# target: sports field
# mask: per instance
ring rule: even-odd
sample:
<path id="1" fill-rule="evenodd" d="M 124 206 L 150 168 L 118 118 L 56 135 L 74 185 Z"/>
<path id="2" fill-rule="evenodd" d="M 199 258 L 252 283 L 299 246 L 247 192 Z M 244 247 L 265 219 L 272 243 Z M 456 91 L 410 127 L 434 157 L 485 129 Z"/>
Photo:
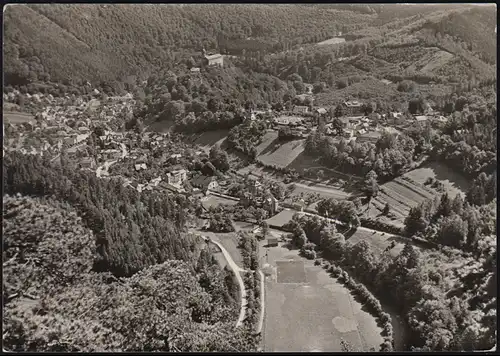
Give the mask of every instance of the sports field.
<path id="1" fill-rule="evenodd" d="M 355 301 L 346 288 L 328 275 L 321 267 L 313 265 L 312 261 L 306 260 L 299 256 L 296 250 L 289 250 L 280 243 L 279 247 L 264 248 L 265 242 L 261 242 L 260 252 L 262 264 L 267 264 L 264 269 L 266 275 L 265 290 L 265 318 L 263 330 L 263 348 L 265 352 L 304 352 L 341 351 L 341 338 L 348 342 L 356 351 L 378 351 L 383 340 L 380 334 L 381 330 L 372 316 L 362 309 L 361 305 Z"/>

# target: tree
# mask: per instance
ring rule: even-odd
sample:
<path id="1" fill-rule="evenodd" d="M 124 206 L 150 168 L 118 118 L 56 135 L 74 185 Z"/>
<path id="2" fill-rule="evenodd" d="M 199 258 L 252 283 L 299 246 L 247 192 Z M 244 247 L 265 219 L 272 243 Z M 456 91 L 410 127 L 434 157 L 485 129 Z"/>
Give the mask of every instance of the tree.
<path id="1" fill-rule="evenodd" d="M 336 106 L 335 111 L 335 117 L 339 118 L 340 117 L 344 115 L 344 111 L 343 106 L 344 105 L 340 104 Z"/>
<path id="2" fill-rule="evenodd" d="M 262 221 L 261 225 L 262 231 L 262 238 L 265 239 L 269 231 L 269 226 L 267 222 L 266 221 Z"/>
<path id="3" fill-rule="evenodd" d="M 366 195 L 368 199 L 370 199 L 378 194 L 379 187 L 377 181 L 377 174 L 372 170 L 368 172 L 365 178 L 364 185 L 364 190 Z"/>
<path id="4" fill-rule="evenodd" d="M 409 101 L 408 109 L 410 113 L 414 115 L 420 113 L 422 113 L 424 110 L 424 105 L 425 103 L 423 99 L 421 98 L 416 98 L 418 99 L 413 99 Z"/>
<path id="5" fill-rule="evenodd" d="M 388 215 L 390 211 L 390 207 L 389 203 L 386 203 L 382 212 L 382 214 L 386 216 Z"/>
<path id="6" fill-rule="evenodd" d="M 230 169 L 229 160 L 227 153 L 221 149 L 219 144 L 215 144 L 210 150 L 209 157 L 210 161 L 218 170 L 222 172 L 225 172 Z"/>

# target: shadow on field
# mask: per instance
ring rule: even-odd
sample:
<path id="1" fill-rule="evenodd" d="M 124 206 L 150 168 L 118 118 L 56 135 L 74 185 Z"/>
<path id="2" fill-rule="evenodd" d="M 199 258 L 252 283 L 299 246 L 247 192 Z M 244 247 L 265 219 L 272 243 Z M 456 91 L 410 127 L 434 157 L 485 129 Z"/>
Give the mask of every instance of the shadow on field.
<path id="1" fill-rule="evenodd" d="M 280 148 L 280 140 L 277 138 L 275 138 L 263 151 L 259 153 L 259 155 L 263 155 L 274 152 Z"/>

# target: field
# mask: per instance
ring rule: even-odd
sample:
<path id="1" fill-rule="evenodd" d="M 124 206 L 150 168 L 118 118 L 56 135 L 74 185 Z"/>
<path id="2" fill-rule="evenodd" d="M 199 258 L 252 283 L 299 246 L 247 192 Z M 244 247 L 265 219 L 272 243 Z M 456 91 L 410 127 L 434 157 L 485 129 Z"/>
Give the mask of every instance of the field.
<path id="1" fill-rule="evenodd" d="M 299 155 L 303 152 L 304 148 L 303 144 L 305 140 L 294 140 L 283 143 L 278 143 L 276 140 L 270 141 L 271 136 L 270 133 L 265 135 L 269 135 L 268 141 L 263 143 L 258 146 L 258 155 L 257 159 L 264 164 L 268 165 L 272 165 L 280 167 L 286 167 L 290 166 Z M 268 142 L 268 144 L 264 149 L 264 144 Z M 273 142 L 277 142 L 274 145 Z"/>
<path id="2" fill-rule="evenodd" d="M 5 123 L 18 124 L 26 123 L 31 121 L 32 123 L 34 120 L 34 116 L 30 114 L 21 112 L 17 112 L 3 111 L 3 115 L 4 121 Z"/>
<path id="3" fill-rule="evenodd" d="M 193 135 L 193 143 L 198 145 L 205 149 L 209 150 L 213 145 L 218 144 L 222 144 L 226 138 L 229 130 L 217 130 L 215 131 L 208 131 L 198 134 Z"/>
<path id="4" fill-rule="evenodd" d="M 333 38 L 317 43 L 317 46 L 329 45 L 341 43 L 345 42 L 345 38 L 339 37 L 333 37 Z"/>
<path id="5" fill-rule="evenodd" d="M 277 144 L 278 135 L 277 131 L 271 130 L 273 131 L 270 131 L 266 132 L 262 138 L 262 142 L 257 146 L 256 145 L 257 154 L 259 155 L 265 150 L 272 144 Z"/>
<path id="6" fill-rule="evenodd" d="M 293 216 L 296 212 L 295 210 L 285 209 L 279 213 L 268 219 L 265 221 L 270 225 L 268 226 L 281 227 L 291 220 Z"/>
<path id="7" fill-rule="evenodd" d="M 468 183 L 464 177 L 443 165 L 433 162 L 425 164 L 423 167 L 410 171 L 402 176 L 409 178 L 415 182 L 409 182 L 400 177 L 382 185 L 378 196 L 373 199 L 368 210 L 366 212 L 368 216 L 373 217 L 377 216 L 383 221 L 398 226 L 402 226 L 405 219 L 409 212 L 410 208 L 415 206 L 427 199 L 432 199 L 441 193 L 429 187 L 424 185 L 424 182 L 431 177 L 443 183 L 445 190 L 451 197 L 455 197 L 457 193 L 465 194 L 468 188 Z M 379 216 L 386 203 L 389 203 L 391 210 L 395 218 L 391 221 L 386 217 Z"/>
<path id="8" fill-rule="evenodd" d="M 459 193 L 465 194 L 467 192 L 469 185 L 465 177 L 443 165 L 435 162 L 431 162 L 426 164 L 422 167 L 411 171 L 403 175 L 417 182 L 417 183 L 424 184 L 427 179 L 431 177 L 440 181 L 444 186 L 449 195 L 454 197 Z"/>
<path id="9" fill-rule="evenodd" d="M 298 256 L 297 251 L 289 250 L 283 246 L 268 248 L 264 248 L 265 242 L 261 242 L 260 255 L 266 272 L 265 295 L 265 318 L 263 330 L 263 337 L 264 351 L 268 352 L 333 351 L 341 351 L 340 342 L 342 338 L 352 345 L 356 351 L 378 351 L 382 340 L 379 329 L 374 318 L 364 310 L 360 304 L 354 300 L 347 289 L 330 276 L 320 266 L 314 266 L 312 261 L 306 260 Z"/>
<path id="10" fill-rule="evenodd" d="M 352 236 L 346 237 L 346 241 L 355 244 L 360 241 L 363 240 L 367 241 L 370 246 L 371 250 L 376 255 L 381 255 L 387 247 L 389 247 L 393 241 L 396 243 L 395 247 L 390 250 L 390 254 L 395 257 L 401 252 L 407 240 L 400 238 L 391 236 L 388 234 L 383 234 L 379 232 L 374 233 L 363 228 L 358 228 Z M 420 249 L 420 247 L 413 245 L 416 249 Z"/>
<path id="11" fill-rule="evenodd" d="M 401 178 L 397 178 L 380 186 L 379 194 L 371 201 L 369 209 L 366 211 L 366 215 L 370 217 L 377 217 L 386 222 L 394 224 L 392 225 L 402 226 L 404 220 L 412 207 L 416 206 L 425 200 L 434 198 L 438 193 L 431 190 L 431 189 L 419 184 L 414 184 L 404 180 Z M 394 222 L 385 217 L 381 217 L 381 212 L 387 202 L 389 204 L 391 213 L 394 214 Z"/>
<path id="12" fill-rule="evenodd" d="M 338 200 L 344 200 L 350 197 L 350 193 L 344 191 L 340 188 L 336 188 L 332 186 L 328 186 L 320 183 L 311 183 L 307 184 L 299 183 L 294 183 L 295 188 L 292 194 L 297 196 L 303 193 L 304 195 L 309 194 L 319 194 L 321 198 L 326 198 L 324 199 L 332 198 Z"/>
<path id="13" fill-rule="evenodd" d="M 216 207 L 220 205 L 235 205 L 239 202 L 238 201 L 218 196 L 213 195 L 209 195 L 209 196 L 202 198 L 202 205 L 207 209 L 210 207 Z"/>
<path id="14" fill-rule="evenodd" d="M 243 268 L 242 259 L 241 253 L 238 247 L 238 237 L 235 232 L 227 233 L 216 233 L 204 231 L 199 231 L 200 234 L 220 243 L 228 252 L 234 261 L 239 267 Z M 211 246 L 212 252 L 214 252 L 214 256 L 222 267 L 225 267 L 227 263 L 222 253 L 216 246 Z"/>

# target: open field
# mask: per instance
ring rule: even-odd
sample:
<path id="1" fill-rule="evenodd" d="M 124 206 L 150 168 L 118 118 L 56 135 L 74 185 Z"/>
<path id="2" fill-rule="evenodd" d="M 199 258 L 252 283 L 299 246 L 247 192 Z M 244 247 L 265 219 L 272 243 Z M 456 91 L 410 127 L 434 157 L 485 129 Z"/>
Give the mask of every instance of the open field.
<path id="1" fill-rule="evenodd" d="M 274 130 L 270 131 L 272 130 L 266 132 L 262 138 L 262 142 L 257 146 L 256 145 L 257 154 L 259 155 L 270 146 L 278 143 L 277 138 L 278 140 L 278 132 Z"/>
<path id="2" fill-rule="evenodd" d="M 316 44 L 318 46 L 329 45 L 341 43 L 346 42 L 345 39 L 346 38 L 338 37 L 333 37 L 333 38 L 320 42 Z"/>
<path id="3" fill-rule="evenodd" d="M 268 226 L 281 227 L 291 220 L 293 216 L 296 212 L 295 210 L 288 209 L 284 209 L 279 213 L 268 219 L 265 221 L 270 225 Z"/>
<path id="4" fill-rule="evenodd" d="M 381 330 L 372 316 L 366 312 L 345 287 L 332 278 L 320 266 L 314 266 L 312 261 L 306 260 L 299 256 L 296 250 L 289 250 L 280 243 L 279 247 L 264 248 L 265 242 L 261 242 L 260 254 L 262 263 L 269 263 L 263 268 L 266 273 L 265 314 L 263 333 L 264 352 L 293 351 L 341 351 L 340 342 L 342 338 L 352 345 L 356 351 L 378 351 L 383 340 L 380 334 Z"/>
<path id="5" fill-rule="evenodd" d="M 20 124 L 34 121 L 34 116 L 31 114 L 20 112 L 3 111 L 3 118 L 5 123 L 18 124 Z"/>
<path id="6" fill-rule="evenodd" d="M 380 216 L 379 218 L 384 221 L 401 227 L 412 206 L 416 206 L 425 200 L 433 198 L 441 194 L 423 183 L 430 177 L 438 180 L 442 182 L 450 197 L 454 197 L 457 193 L 465 194 L 468 188 L 468 183 L 464 177 L 443 165 L 432 162 L 420 168 L 411 171 L 403 175 L 403 177 L 408 177 L 416 183 L 409 182 L 400 177 L 393 180 L 382 185 L 378 196 L 373 199 L 367 212 L 370 217 L 379 216 L 386 203 L 389 203 L 392 212 L 396 218 L 392 221 L 385 217 Z"/>
<path id="7" fill-rule="evenodd" d="M 259 153 L 257 159 L 264 164 L 268 165 L 272 165 L 280 167 L 287 167 L 303 152 L 304 148 L 303 144 L 305 140 L 294 140 L 283 143 L 278 143 L 269 145 Z"/>
<path id="8" fill-rule="evenodd" d="M 242 259 L 241 253 L 238 247 L 238 237 L 236 232 L 226 233 L 215 233 L 207 231 L 198 231 L 199 234 L 208 237 L 214 241 L 218 242 L 227 250 L 231 257 L 234 261 L 239 267 L 243 268 Z M 222 267 L 226 266 L 227 263 L 221 251 L 214 246 L 212 246 L 212 252 L 214 252 L 214 256 Z"/>
<path id="9" fill-rule="evenodd" d="M 229 206 L 235 205 L 239 202 L 238 201 L 218 196 L 213 195 L 209 195 L 209 196 L 202 198 L 202 203 L 203 207 L 207 209 L 210 207 L 216 207 L 220 205 L 231 205 Z"/>
<path id="10" fill-rule="evenodd" d="M 370 246 L 371 250 L 376 255 L 381 255 L 387 247 L 389 247 L 393 241 L 396 243 L 395 247 L 390 250 L 390 254 L 395 257 L 401 252 L 405 244 L 408 240 L 401 238 L 395 237 L 388 234 L 384 234 L 380 232 L 373 232 L 367 231 L 363 229 L 358 228 L 352 236 L 346 237 L 346 241 L 355 244 L 360 241 L 364 240 L 367 241 Z M 416 249 L 420 249 L 420 246 L 412 245 Z"/>
<path id="11" fill-rule="evenodd" d="M 229 130 L 217 130 L 215 131 L 208 131 L 198 134 L 193 135 L 193 143 L 199 145 L 204 148 L 209 150 L 213 145 L 218 144 L 222 144 L 226 138 Z"/>
<path id="12" fill-rule="evenodd" d="M 342 190 L 341 188 L 337 188 L 333 186 L 329 186 L 321 183 L 311 183 L 307 184 L 301 183 L 294 183 L 295 188 L 292 194 L 297 196 L 303 193 L 304 195 L 309 194 L 319 194 L 321 198 L 326 198 L 324 199 L 332 198 L 338 200 L 344 200 L 350 197 L 351 194 Z"/>
<path id="13" fill-rule="evenodd" d="M 422 167 L 411 171 L 403 175 L 417 182 L 417 183 L 424 184 L 427 179 L 431 177 L 443 183 L 445 188 L 449 195 L 454 197 L 459 193 L 465 194 L 468 189 L 469 185 L 465 177 L 442 164 L 431 162 L 426 164 Z"/>
<path id="14" fill-rule="evenodd" d="M 174 125 L 174 121 L 158 121 L 151 123 L 148 127 L 148 131 L 163 133 L 169 132 L 170 130 Z"/>

